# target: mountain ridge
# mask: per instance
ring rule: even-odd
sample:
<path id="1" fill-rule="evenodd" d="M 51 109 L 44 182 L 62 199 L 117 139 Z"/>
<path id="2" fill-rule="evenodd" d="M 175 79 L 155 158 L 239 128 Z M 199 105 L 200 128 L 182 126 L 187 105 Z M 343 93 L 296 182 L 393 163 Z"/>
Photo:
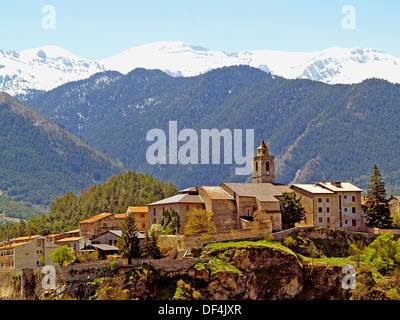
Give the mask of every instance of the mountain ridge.
<path id="1" fill-rule="evenodd" d="M 334 47 L 319 51 L 311 52 L 290 52 L 267 50 L 260 50 L 236 52 L 229 52 L 213 50 L 180 41 L 161 41 L 132 48 L 110 57 L 95 61 L 78 57 L 64 49 L 56 46 L 46 46 L 17 52 L 9 50 L 0 50 L 0 91 L 4 91 L 14 96 L 25 98 L 43 91 L 48 91 L 68 82 L 86 79 L 99 72 L 108 71 L 116 71 L 126 74 L 137 68 L 158 69 L 175 77 L 190 77 L 199 75 L 218 68 L 240 65 L 247 65 L 275 75 L 290 79 L 308 79 L 331 84 L 350 84 L 359 83 L 369 78 L 378 78 L 387 80 L 393 83 L 400 83 L 400 59 L 375 49 L 365 49 L 357 47 L 351 49 Z"/>
<path id="2" fill-rule="evenodd" d="M 70 191 L 77 193 L 94 183 L 103 182 L 113 175 L 128 170 L 123 164 L 109 157 L 94 149 L 44 116 L 7 94 L 0 92 L 0 126 L 2 130 L 0 134 L 0 190 L 6 195 L 15 200 L 28 202 L 46 208 L 52 200 Z"/>
<path id="3" fill-rule="evenodd" d="M 256 145 L 263 136 L 272 153 L 276 158 L 276 171 L 277 181 L 285 184 L 317 182 L 323 180 L 348 180 L 365 189 L 374 161 L 378 164 L 391 190 L 400 187 L 400 173 L 395 160 L 399 155 L 393 146 L 398 145 L 400 120 L 396 111 L 400 106 L 400 85 L 383 80 L 371 79 L 352 85 L 331 85 L 306 79 L 287 80 L 248 66 L 237 66 L 217 69 L 195 77 L 173 77 L 156 70 L 136 69 L 126 75 L 118 75 L 118 79 L 97 91 L 93 85 L 99 75 L 79 82 L 69 83 L 28 101 L 29 105 L 65 127 L 76 135 L 80 135 L 98 150 L 124 162 L 134 171 L 148 173 L 164 181 L 172 182 L 180 188 L 196 185 L 217 185 L 222 182 L 244 182 L 248 177 L 234 175 L 234 167 L 230 165 L 199 166 L 193 165 L 149 165 L 146 161 L 146 149 L 151 145 L 146 140 L 146 134 L 150 129 L 157 128 L 168 132 L 168 121 L 178 121 L 178 130 L 191 127 L 199 134 L 201 129 L 254 129 Z M 93 86 L 94 92 L 86 89 Z M 60 98 L 70 95 L 69 99 Z"/>

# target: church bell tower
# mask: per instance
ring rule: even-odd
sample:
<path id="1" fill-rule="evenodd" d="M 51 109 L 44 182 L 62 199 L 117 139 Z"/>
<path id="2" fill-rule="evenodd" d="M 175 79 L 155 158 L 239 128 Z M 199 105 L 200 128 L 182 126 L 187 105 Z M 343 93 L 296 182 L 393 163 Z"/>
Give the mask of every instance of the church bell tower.
<path id="1" fill-rule="evenodd" d="M 266 146 L 264 141 L 262 140 L 260 145 L 257 149 L 257 155 L 253 159 L 253 166 L 252 183 L 275 183 L 274 160 L 274 156 L 269 155 L 269 148 Z"/>

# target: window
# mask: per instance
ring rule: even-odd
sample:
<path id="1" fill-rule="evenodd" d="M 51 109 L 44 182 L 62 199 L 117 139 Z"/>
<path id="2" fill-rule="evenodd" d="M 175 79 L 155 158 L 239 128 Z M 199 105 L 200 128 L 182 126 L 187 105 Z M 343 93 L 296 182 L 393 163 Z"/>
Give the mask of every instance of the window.
<path id="1" fill-rule="evenodd" d="M 328 198 L 326 198 L 326 203 L 329 203 L 330 201 L 330 199 Z"/>
<path id="2" fill-rule="evenodd" d="M 327 207 L 326 210 L 327 213 L 330 213 L 330 207 Z"/>
<path id="3" fill-rule="evenodd" d="M 145 228 L 145 223 L 142 223 L 142 228 Z"/>
<path id="4" fill-rule="evenodd" d="M 322 217 L 319 217 L 319 221 L 321 224 L 322 220 Z"/>
<path id="5" fill-rule="evenodd" d="M 304 218 L 304 223 L 306 223 L 307 222 L 307 218 L 305 216 Z"/>
<path id="6" fill-rule="evenodd" d="M 346 200 L 347 199 L 347 195 L 344 195 L 344 199 Z"/>
<path id="7" fill-rule="evenodd" d="M 319 207 L 318 210 L 319 213 L 322 213 L 323 209 L 322 207 Z"/>
<path id="8" fill-rule="evenodd" d="M 347 212 L 347 208 L 344 208 L 344 211 Z"/>
<path id="9" fill-rule="evenodd" d="M 356 202 L 356 197 L 354 196 L 352 196 L 352 202 Z"/>
<path id="10" fill-rule="evenodd" d="M 153 215 L 156 215 L 156 208 L 153 208 Z"/>
<path id="11" fill-rule="evenodd" d="M 356 207 L 352 207 L 352 213 L 356 213 Z"/>
<path id="12" fill-rule="evenodd" d="M 258 162 L 255 162 L 255 170 L 257 173 L 259 169 L 258 166 Z"/>
<path id="13" fill-rule="evenodd" d="M 141 214 L 140 217 L 143 218 L 145 217 L 145 214 Z"/>
<path id="14" fill-rule="evenodd" d="M 322 203 L 322 198 L 318 198 L 318 203 Z"/>
<path id="15" fill-rule="evenodd" d="M 327 222 L 330 223 L 330 217 L 327 217 Z"/>

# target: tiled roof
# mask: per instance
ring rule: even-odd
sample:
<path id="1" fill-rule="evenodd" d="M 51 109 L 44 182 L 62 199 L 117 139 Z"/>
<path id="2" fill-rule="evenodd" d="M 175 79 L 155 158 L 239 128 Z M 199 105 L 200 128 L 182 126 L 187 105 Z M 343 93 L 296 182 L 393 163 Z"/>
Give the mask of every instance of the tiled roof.
<path id="1" fill-rule="evenodd" d="M 285 192 L 294 192 L 286 186 L 281 184 L 263 183 L 224 183 L 220 186 L 225 186 L 235 193 L 240 196 L 254 197 L 262 202 L 279 202 L 277 197 L 281 196 Z"/>
<path id="2" fill-rule="evenodd" d="M 327 189 L 321 187 L 315 184 L 293 184 L 292 186 L 296 187 L 303 190 L 313 194 L 334 194 L 334 192 Z"/>
<path id="3" fill-rule="evenodd" d="M 318 186 L 324 187 L 332 191 L 337 192 L 359 192 L 363 190 L 359 188 L 350 183 L 346 182 L 341 182 L 339 187 L 338 185 L 337 187 L 336 183 L 328 182 L 324 182 L 320 183 L 317 183 Z"/>
<path id="4" fill-rule="evenodd" d="M 81 224 L 92 223 L 99 220 L 103 219 L 112 215 L 114 214 L 112 213 L 103 213 L 98 215 L 97 215 L 93 217 L 79 222 Z"/>
<path id="5" fill-rule="evenodd" d="M 70 237 L 68 238 L 63 238 L 59 240 L 55 241 L 55 243 L 62 242 L 77 241 L 83 239 L 83 237 Z"/>
<path id="6" fill-rule="evenodd" d="M 148 207 L 142 207 L 132 206 L 128 206 L 127 211 L 127 212 L 140 213 L 148 213 Z"/>

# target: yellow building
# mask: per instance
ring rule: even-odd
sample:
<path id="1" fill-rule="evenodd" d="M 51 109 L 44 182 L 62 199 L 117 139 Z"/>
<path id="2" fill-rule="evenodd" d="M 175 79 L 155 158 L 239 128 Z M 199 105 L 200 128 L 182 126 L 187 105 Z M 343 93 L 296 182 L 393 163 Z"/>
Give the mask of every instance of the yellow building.
<path id="1" fill-rule="evenodd" d="M 350 183 L 344 182 L 323 182 L 314 184 L 292 184 L 290 188 L 302 197 L 302 204 L 306 211 L 305 220 L 299 223 L 298 226 L 311 226 L 316 227 L 323 226 L 340 228 L 341 227 L 354 230 L 362 231 L 366 228 L 365 223 L 365 218 L 361 206 L 361 194 L 362 190 Z"/>
<path id="2" fill-rule="evenodd" d="M 149 228 L 148 215 L 148 207 L 144 207 L 128 206 L 126 214 L 133 214 L 135 218 L 139 233 L 140 232 L 147 232 Z"/>
<path id="3" fill-rule="evenodd" d="M 49 257 L 49 255 L 53 253 L 55 249 L 59 247 L 58 245 L 54 244 L 44 237 L 37 235 L 33 236 L 21 237 L 2 242 L 0 245 L 0 271 L 5 271 L 14 270 L 20 268 L 31 268 L 40 267 L 44 265 L 54 265 Z"/>

